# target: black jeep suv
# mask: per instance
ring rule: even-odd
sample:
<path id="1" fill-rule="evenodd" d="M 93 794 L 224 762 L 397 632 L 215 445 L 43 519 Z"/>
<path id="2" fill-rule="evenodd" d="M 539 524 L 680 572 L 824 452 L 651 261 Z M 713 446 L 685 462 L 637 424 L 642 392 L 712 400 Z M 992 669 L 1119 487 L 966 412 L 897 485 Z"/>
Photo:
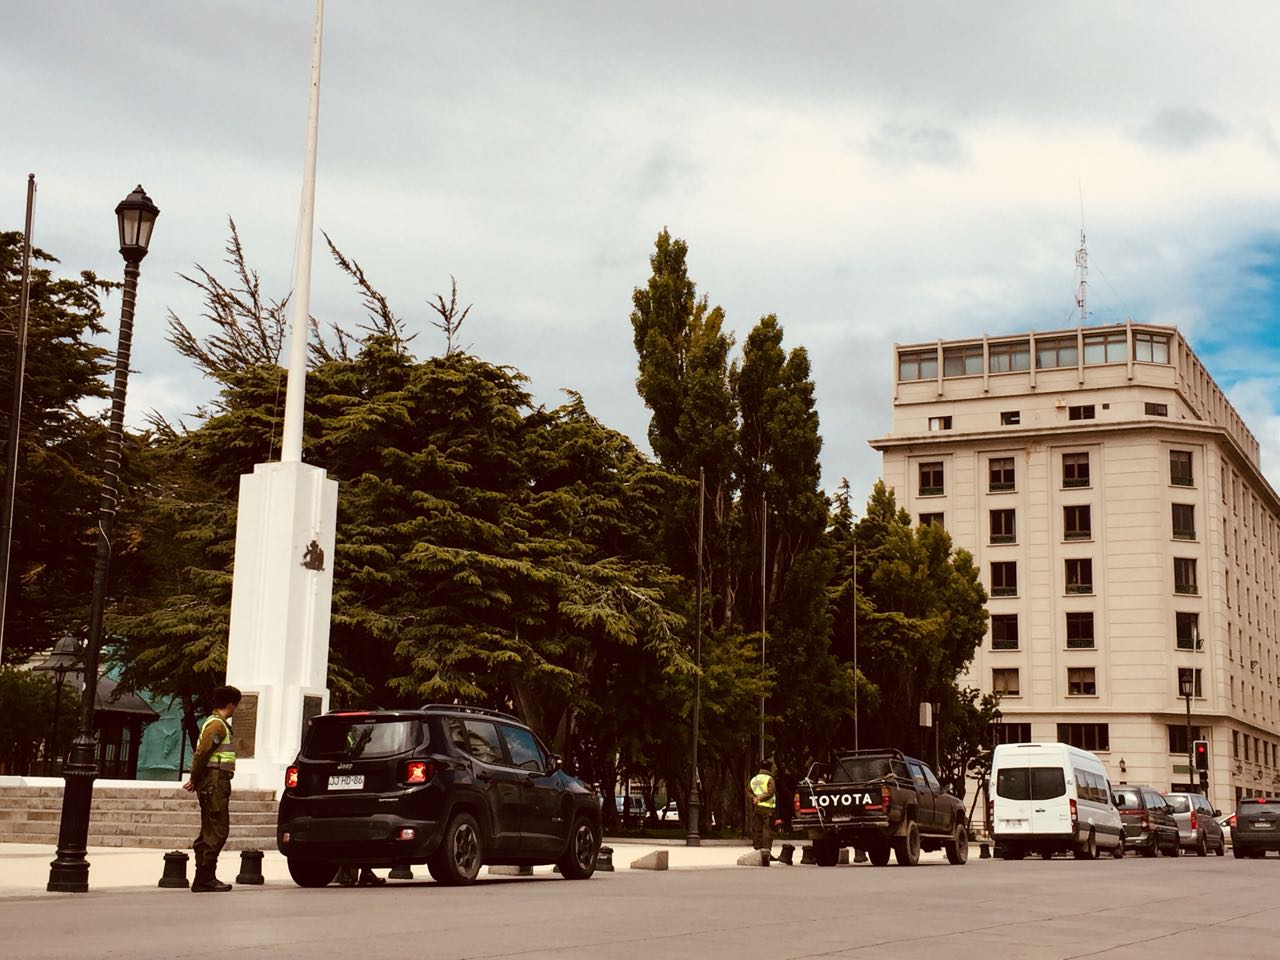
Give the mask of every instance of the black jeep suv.
<path id="1" fill-rule="evenodd" d="M 304 887 L 326 886 L 341 866 L 384 867 L 425 863 L 433 879 L 446 884 L 472 883 L 484 864 L 524 865 L 555 864 L 566 879 L 585 879 L 593 875 L 601 834 L 601 810 L 598 798 L 587 786 L 561 769 L 559 758 L 548 753 L 534 733 L 515 718 L 499 712 L 457 705 L 429 705 L 417 710 L 332 711 L 310 721 L 297 760 L 287 770 L 278 816 L 277 842 L 295 882 Z"/>

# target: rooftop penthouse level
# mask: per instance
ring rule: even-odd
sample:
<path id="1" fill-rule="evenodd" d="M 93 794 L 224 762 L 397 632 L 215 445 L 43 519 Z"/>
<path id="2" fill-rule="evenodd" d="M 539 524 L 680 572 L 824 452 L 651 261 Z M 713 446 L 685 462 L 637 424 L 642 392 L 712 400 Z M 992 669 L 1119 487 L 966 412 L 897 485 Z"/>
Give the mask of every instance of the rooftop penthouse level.
<path id="1" fill-rule="evenodd" d="M 902 442 L 912 435 L 947 430 L 969 433 L 999 432 L 1007 435 L 1021 427 L 1033 432 L 1077 419 L 1089 419 L 1091 428 L 1164 417 L 1171 423 L 1193 421 L 1218 427 L 1227 433 L 1242 457 L 1259 470 L 1259 443 L 1176 328 L 1128 323 L 1113 325 L 895 346 L 893 439 Z M 1038 404 L 1032 409 L 1001 409 L 999 399 L 1024 399 L 1028 394 L 1055 397 L 1054 406 Z M 939 402 L 983 400 L 989 403 L 965 403 L 949 415 L 939 411 Z M 1134 385 L 1151 388 L 1134 392 Z"/>

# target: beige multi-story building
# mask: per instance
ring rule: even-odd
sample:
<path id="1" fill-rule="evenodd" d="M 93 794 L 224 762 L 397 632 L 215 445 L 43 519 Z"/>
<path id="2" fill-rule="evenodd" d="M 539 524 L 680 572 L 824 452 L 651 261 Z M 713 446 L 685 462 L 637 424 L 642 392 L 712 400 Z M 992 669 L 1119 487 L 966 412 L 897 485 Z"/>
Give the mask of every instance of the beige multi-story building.
<path id="1" fill-rule="evenodd" d="M 1259 469 L 1259 444 L 1176 328 L 1123 324 L 895 347 L 893 432 L 870 443 L 883 454 L 883 477 L 916 521 L 940 523 L 975 558 L 989 595 L 989 633 L 971 664 L 968 683 L 1002 695 L 999 737 L 1007 741 L 1060 740 L 1094 751 L 1106 762 L 1113 782 L 1147 783 L 1162 791 L 1192 785 L 1181 682 L 1190 683 L 1193 736 L 1210 741 L 1210 791 L 1214 805 L 1226 810 L 1241 796 L 1280 795 L 1280 629 L 1280 500 Z"/>

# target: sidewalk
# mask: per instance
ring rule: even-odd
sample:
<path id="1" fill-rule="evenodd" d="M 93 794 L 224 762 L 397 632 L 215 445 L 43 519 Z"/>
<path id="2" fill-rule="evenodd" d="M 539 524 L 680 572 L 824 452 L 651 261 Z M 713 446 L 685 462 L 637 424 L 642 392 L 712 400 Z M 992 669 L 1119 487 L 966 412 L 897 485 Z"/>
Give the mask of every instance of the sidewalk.
<path id="1" fill-rule="evenodd" d="M 163 850 L 113 847 L 91 847 L 88 851 L 90 892 L 100 892 L 130 888 L 151 888 L 164 893 L 172 892 L 157 887 L 164 865 Z M 613 848 L 612 860 L 616 871 L 629 872 L 632 862 L 660 849 L 668 852 L 669 870 L 736 868 L 737 859 L 751 848 L 744 842 L 688 847 L 677 841 L 638 840 L 627 838 L 605 838 L 605 845 Z M 0 900 L 38 896 L 60 897 L 46 892 L 50 863 L 55 857 L 55 847 L 45 844 L 0 843 Z M 293 886 L 285 859 L 277 850 L 265 850 L 262 863 L 262 872 L 267 886 Z M 223 853 L 219 870 L 220 879 L 233 883 L 241 865 L 238 853 Z M 430 879 L 425 866 L 413 867 L 416 882 Z M 922 861 L 944 860 L 944 854 L 938 852 L 922 855 Z M 535 875 L 552 875 L 552 866 L 534 867 Z M 800 866 L 801 850 L 797 841 L 794 856 L 795 865 Z M 188 880 L 194 875 L 194 868 L 188 863 Z M 774 855 L 780 854 L 781 843 L 775 843 Z M 976 860 L 978 850 L 974 845 L 971 855 Z M 786 870 L 785 866 L 774 864 L 774 868 Z M 486 867 L 481 876 L 490 876 Z"/>
<path id="2" fill-rule="evenodd" d="M 89 847 L 90 891 L 135 887 L 156 887 L 164 869 L 164 850 L 112 847 Z M 44 844 L 0 843 L 0 899 L 45 894 L 50 862 L 55 858 L 55 846 Z M 605 844 L 614 849 L 613 860 L 616 871 L 628 871 L 633 861 L 656 850 L 668 850 L 670 869 L 732 867 L 749 845 L 722 845 L 698 847 L 669 846 L 661 842 L 606 839 Z M 262 863 L 262 871 L 266 885 L 292 885 L 285 859 L 277 850 L 265 850 Z M 229 852 L 220 857 L 219 878 L 232 883 L 240 867 L 239 853 Z M 425 866 L 414 867 L 415 879 L 430 879 Z M 551 874 L 552 867 L 535 867 L 535 874 Z M 194 868 L 188 863 L 188 880 L 194 875 Z M 480 875 L 487 876 L 487 869 Z"/>

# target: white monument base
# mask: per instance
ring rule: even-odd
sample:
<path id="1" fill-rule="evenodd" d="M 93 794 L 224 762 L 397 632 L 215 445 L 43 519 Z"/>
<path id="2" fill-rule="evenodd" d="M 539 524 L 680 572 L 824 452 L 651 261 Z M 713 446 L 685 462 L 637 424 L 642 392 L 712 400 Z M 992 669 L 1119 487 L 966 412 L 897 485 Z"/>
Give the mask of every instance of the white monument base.
<path id="1" fill-rule="evenodd" d="M 241 476 L 226 679 L 246 695 L 233 721 L 237 761 L 235 786 L 247 789 L 282 789 L 285 768 L 294 760 L 306 721 L 328 708 L 327 674 L 338 485 L 320 468 L 297 462 L 256 464 L 253 474 Z"/>

